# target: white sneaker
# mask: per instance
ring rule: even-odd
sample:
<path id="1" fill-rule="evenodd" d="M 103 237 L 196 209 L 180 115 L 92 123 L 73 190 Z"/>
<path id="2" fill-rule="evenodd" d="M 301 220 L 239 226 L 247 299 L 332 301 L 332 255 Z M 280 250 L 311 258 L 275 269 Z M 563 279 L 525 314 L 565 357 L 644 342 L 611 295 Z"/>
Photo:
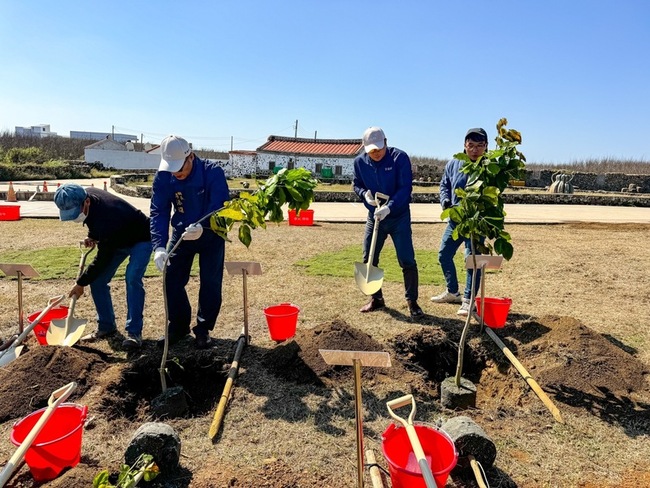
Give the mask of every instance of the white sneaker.
<path id="1" fill-rule="evenodd" d="M 446 290 L 444 292 L 438 295 L 431 297 L 431 301 L 437 303 L 461 303 L 461 296 L 459 292 L 454 294 Z"/>
<path id="2" fill-rule="evenodd" d="M 457 315 L 462 316 L 468 316 L 470 308 L 470 300 L 463 297 L 461 307 L 457 310 Z"/>

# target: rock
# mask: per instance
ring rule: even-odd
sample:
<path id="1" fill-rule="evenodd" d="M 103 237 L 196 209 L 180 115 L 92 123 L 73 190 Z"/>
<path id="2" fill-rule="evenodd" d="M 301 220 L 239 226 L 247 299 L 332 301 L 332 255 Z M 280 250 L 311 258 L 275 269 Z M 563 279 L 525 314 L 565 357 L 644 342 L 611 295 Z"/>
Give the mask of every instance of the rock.
<path id="1" fill-rule="evenodd" d="M 129 465 L 133 465 L 141 454 L 149 454 L 153 457 L 161 472 L 167 472 L 175 470 L 178 466 L 180 457 L 181 447 L 181 442 L 180 438 L 173 428 L 167 424 L 158 422 L 150 422 L 144 424 L 137 429 L 132 438 L 125 452 L 125 463 Z"/>
<path id="2" fill-rule="evenodd" d="M 459 465 L 464 466 L 469 466 L 467 456 L 472 455 L 486 469 L 490 468 L 493 464 L 496 458 L 497 453 L 495 444 L 487 435 L 480 426 L 467 416 L 458 416 L 450 419 L 441 426 L 441 430 L 448 434 L 454 442 L 459 455 Z"/>

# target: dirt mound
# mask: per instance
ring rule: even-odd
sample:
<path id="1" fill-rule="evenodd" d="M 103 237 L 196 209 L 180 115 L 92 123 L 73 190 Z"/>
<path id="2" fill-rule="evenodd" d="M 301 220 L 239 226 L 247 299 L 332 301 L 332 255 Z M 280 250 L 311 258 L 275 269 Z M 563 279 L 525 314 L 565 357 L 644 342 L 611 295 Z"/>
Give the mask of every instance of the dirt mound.
<path id="1" fill-rule="evenodd" d="M 311 329 L 298 330 L 292 342 L 277 347 L 264 354 L 263 360 L 266 367 L 276 375 L 299 384 L 310 384 L 324 385 L 323 380 L 334 380 L 338 381 L 345 378 L 352 377 L 352 368 L 348 366 L 328 365 L 319 353 L 319 349 L 354 351 L 385 351 L 385 347 L 370 336 L 352 327 L 342 320 L 336 320 L 331 322 L 323 323 Z M 369 378 L 375 375 L 377 368 L 362 368 L 362 377 Z"/>
<path id="2" fill-rule="evenodd" d="M 82 396 L 88 389 L 94 385 L 108 365 L 100 353 L 91 349 L 53 346 L 34 346 L 0 370 L 0 399 L 0 422 L 22 417 L 46 406 L 51 393 L 73 381 L 77 382 L 77 388 L 70 397 L 71 401 Z"/>

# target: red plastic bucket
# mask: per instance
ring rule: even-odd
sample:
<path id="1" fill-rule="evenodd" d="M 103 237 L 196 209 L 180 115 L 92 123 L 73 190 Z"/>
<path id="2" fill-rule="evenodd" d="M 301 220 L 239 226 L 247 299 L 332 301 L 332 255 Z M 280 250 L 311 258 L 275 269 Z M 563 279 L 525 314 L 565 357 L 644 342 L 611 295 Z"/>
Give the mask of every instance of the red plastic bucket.
<path id="1" fill-rule="evenodd" d="M 504 328 L 512 301 L 510 298 L 493 298 L 485 297 L 484 300 L 485 304 L 484 319 L 484 323 L 491 328 Z M 475 300 L 476 302 L 477 314 L 481 316 L 481 298 L 477 296 Z"/>
<path id="2" fill-rule="evenodd" d="M 287 340 L 295 335 L 299 311 L 301 310 L 296 306 L 289 303 L 283 303 L 278 305 L 266 307 L 264 310 L 271 339 L 279 342 Z"/>
<path id="3" fill-rule="evenodd" d="M 389 472 L 393 488 L 427 488 L 405 428 L 391 423 L 382 436 L 382 451 L 389 465 Z M 443 432 L 427 426 L 415 424 L 415 429 L 438 488 L 445 487 L 450 472 L 456 466 L 458 455 L 453 442 L 448 435 Z"/>
<path id="4" fill-rule="evenodd" d="M 40 322 L 34 327 L 33 332 L 35 335 L 40 345 L 47 345 L 46 335 L 52 320 L 59 319 L 65 319 L 68 314 L 68 307 L 64 306 L 59 306 L 47 312 Z M 28 320 L 31 324 L 43 311 L 39 311 L 33 313 L 28 316 Z"/>
<path id="5" fill-rule="evenodd" d="M 289 224 L 295 226 L 312 226 L 313 224 L 314 210 L 301 210 L 297 216 L 296 211 L 292 209 L 288 211 L 289 217 Z"/>
<path id="6" fill-rule="evenodd" d="M 0 205 L 0 220 L 9 221 L 20 220 L 20 205 Z"/>
<path id="7" fill-rule="evenodd" d="M 70 403 L 63 403 L 55 409 L 25 454 L 25 461 L 29 467 L 32 475 L 37 482 L 42 482 L 54 479 L 66 468 L 76 466 L 80 461 L 83 427 L 87 414 L 87 407 Z M 47 408 L 43 408 L 31 414 L 14 424 L 11 434 L 11 441 L 15 446 L 20 446 Z"/>

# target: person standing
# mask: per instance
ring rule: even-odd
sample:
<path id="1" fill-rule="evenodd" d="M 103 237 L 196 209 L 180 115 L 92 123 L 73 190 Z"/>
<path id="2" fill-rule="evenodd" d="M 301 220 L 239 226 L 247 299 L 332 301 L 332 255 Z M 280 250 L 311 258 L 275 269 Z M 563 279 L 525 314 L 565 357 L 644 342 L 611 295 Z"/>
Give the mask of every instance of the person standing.
<path id="1" fill-rule="evenodd" d="M 454 239 L 452 234 L 457 224 L 449 219 L 441 240 L 438 257 L 446 283 L 446 290 L 438 295 L 431 297 L 431 301 L 438 303 L 461 303 L 457 315 L 468 316 L 472 286 L 472 270 L 468 268 L 466 276 L 466 283 L 463 296 L 459 293 L 459 286 L 456 269 L 453 259 L 461 244 L 465 244 L 465 258 L 471 254 L 471 244 L 470 239 L 462 238 Z M 459 200 L 455 192 L 456 189 L 465 189 L 468 175 L 460 171 L 464 163 L 457 159 L 452 159 L 446 165 L 440 184 L 440 203 L 443 210 L 458 205 Z M 472 128 L 467 131 L 464 142 L 464 151 L 473 162 L 483 155 L 487 149 L 488 136 L 485 130 L 481 128 Z M 475 287 L 477 291 L 480 284 L 480 270 L 477 270 Z"/>
<path id="2" fill-rule="evenodd" d="M 191 329 L 195 336 L 195 346 L 201 350 L 215 345 L 209 334 L 214 329 L 222 301 L 222 284 L 225 255 L 225 241 L 209 228 L 209 219 L 197 224 L 206 215 L 220 209 L 229 198 L 229 192 L 223 169 L 213 162 L 201 159 L 195 155 L 187 141 L 181 137 L 170 135 L 161 142 L 161 161 L 153 183 L 153 190 L 150 208 L 152 244 L 155 264 L 162 271 L 167 260 L 165 283 L 169 323 L 169 343 L 174 344 L 189 335 L 192 315 L 192 310 L 186 289 L 194 257 L 199 256 L 199 277 L 200 281 L 196 325 Z M 183 241 L 172 255 L 168 254 L 184 233 Z M 208 226 L 208 231 L 203 232 L 203 225 Z M 170 221 L 172 230 L 170 238 L 169 233 Z"/>
<path id="3" fill-rule="evenodd" d="M 90 341 L 110 337 L 117 331 L 110 287 L 110 283 L 120 265 L 128 258 L 125 280 L 126 288 L 127 315 L 125 327 L 126 337 L 122 347 L 134 349 L 142 345 L 143 316 L 145 297 L 143 277 L 151 256 L 150 222 L 147 216 L 124 200 L 106 191 L 92 187 L 84 189 L 81 185 L 68 183 L 61 186 L 55 192 L 54 201 L 60 211 L 60 220 L 77 222 L 88 227 L 88 237 L 83 241 L 86 247 L 97 246 L 97 253 L 94 260 L 82 273 L 68 295 L 80 298 L 84 293 L 84 288 L 89 285 L 97 313 L 98 330 L 81 339 Z"/>
<path id="4" fill-rule="evenodd" d="M 416 318 L 425 315 L 417 302 L 418 296 L 418 271 L 412 239 L 410 207 L 412 188 L 412 171 L 410 159 L 404 151 L 394 147 L 387 147 L 387 140 L 382 129 L 378 127 L 370 127 L 364 132 L 362 141 L 365 152 L 354 159 L 354 171 L 353 188 L 368 210 L 363 243 L 363 263 L 371 262 L 373 266 L 378 266 L 380 253 L 388 236 L 392 239 L 403 275 L 407 304 L 410 316 Z M 384 308 L 385 304 L 382 289 L 371 296 L 371 300 L 359 311 L 365 313 Z M 378 229 L 375 256 L 369 257 L 369 251 L 376 218 L 381 222 Z M 378 207 L 374 197 L 379 192 L 389 196 L 388 202 Z"/>

